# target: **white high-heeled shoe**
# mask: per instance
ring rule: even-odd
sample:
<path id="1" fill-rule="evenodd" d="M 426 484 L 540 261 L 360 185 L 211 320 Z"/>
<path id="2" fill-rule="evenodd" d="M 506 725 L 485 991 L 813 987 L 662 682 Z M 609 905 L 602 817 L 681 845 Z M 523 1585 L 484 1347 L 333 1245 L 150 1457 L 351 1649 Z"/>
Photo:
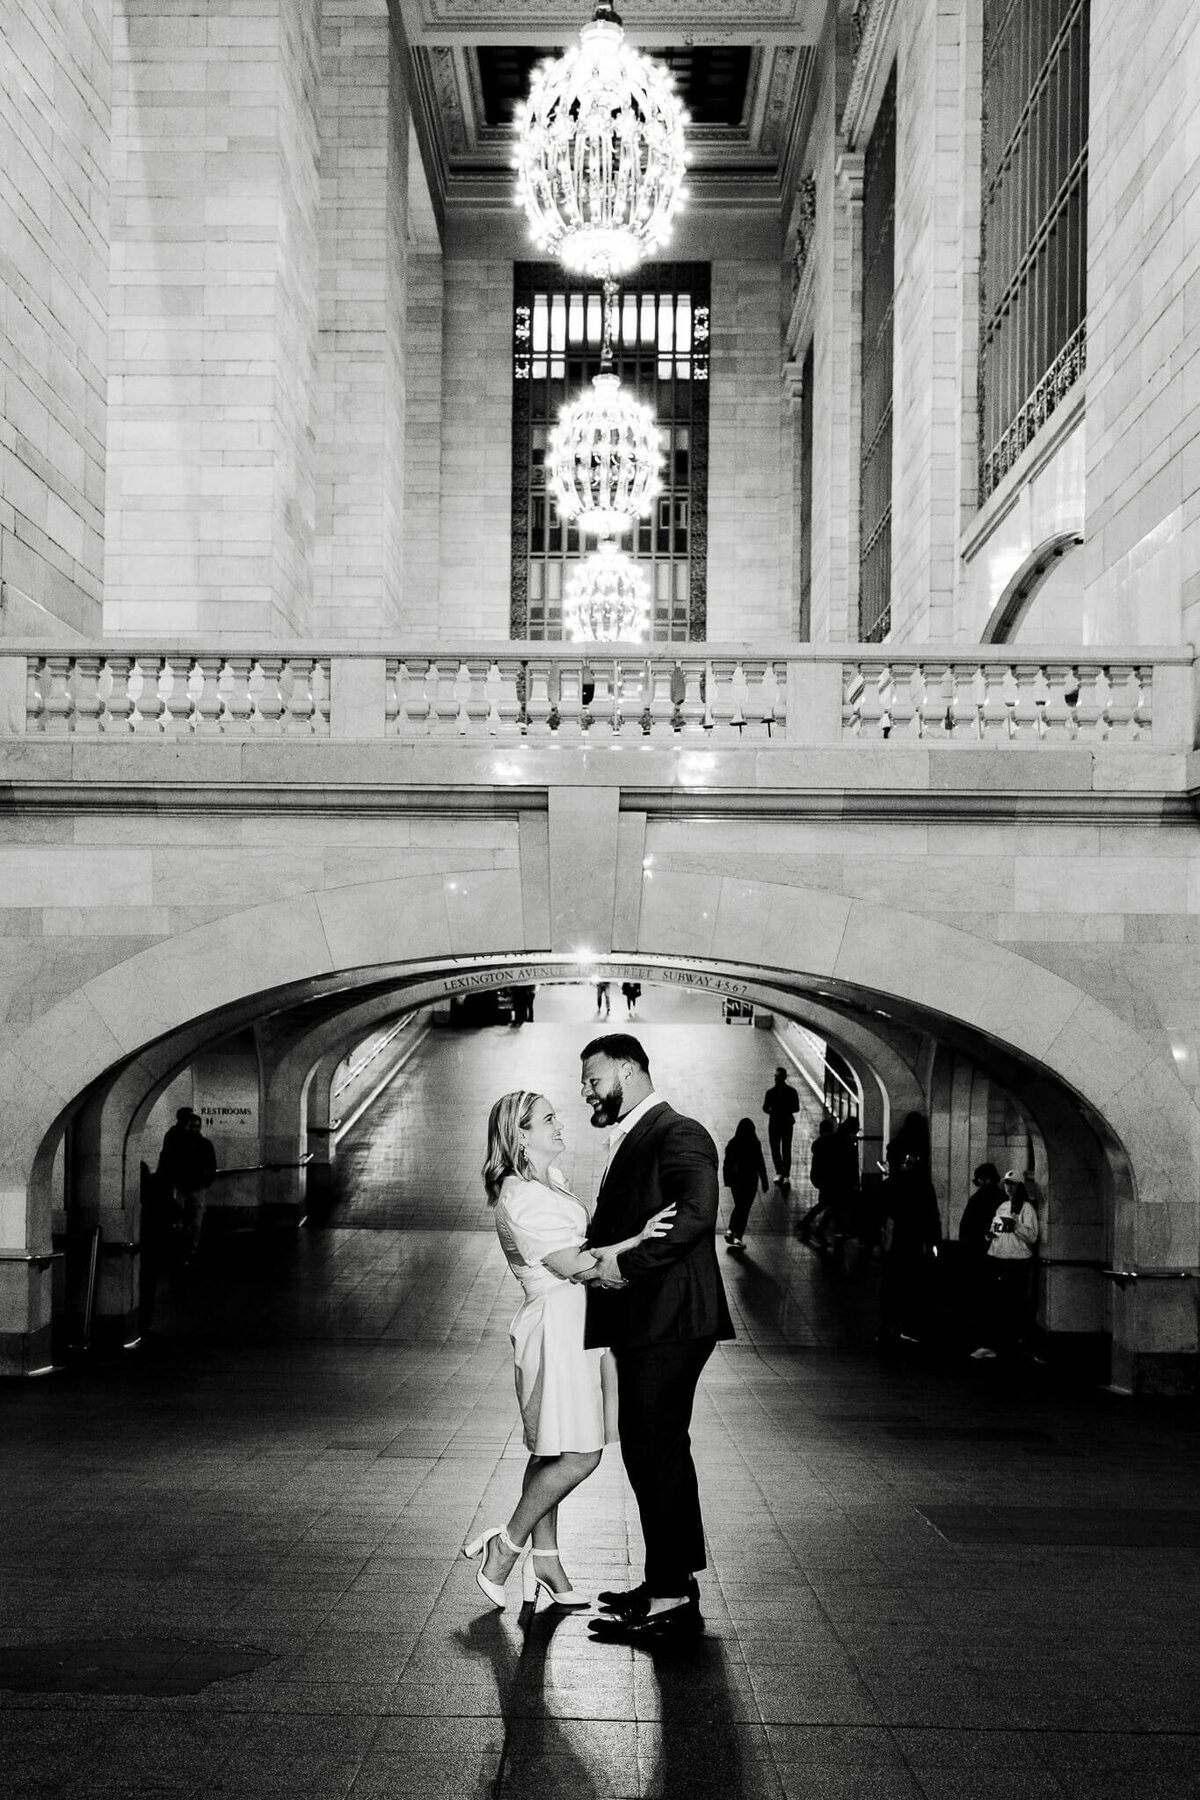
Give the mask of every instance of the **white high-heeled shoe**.
<path id="1" fill-rule="evenodd" d="M 463 1555 L 469 1558 L 480 1557 L 480 1562 L 475 1574 L 477 1584 L 489 1600 L 499 1609 L 506 1608 L 506 1598 L 503 1584 L 495 1582 L 483 1574 L 483 1565 L 490 1545 L 498 1536 L 503 1547 L 519 1559 L 523 1555 L 524 1546 L 518 1546 L 511 1541 L 504 1525 L 486 1531 L 475 1540 L 464 1546 Z"/>
<path id="2" fill-rule="evenodd" d="M 592 1604 L 590 1596 L 568 1588 L 564 1590 L 557 1590 L 544 1578 L 537 1574 L 534 1564 L 535 1558 L 558 1559 L 558 1548 L 540 1550 L 531 1548 L 522 1568 L 523 1596 L 524 1602 L 536 1605 L 539 1592 L 545 1592 L 552 1604 L 569 1608 L 586 1608 Z"/>

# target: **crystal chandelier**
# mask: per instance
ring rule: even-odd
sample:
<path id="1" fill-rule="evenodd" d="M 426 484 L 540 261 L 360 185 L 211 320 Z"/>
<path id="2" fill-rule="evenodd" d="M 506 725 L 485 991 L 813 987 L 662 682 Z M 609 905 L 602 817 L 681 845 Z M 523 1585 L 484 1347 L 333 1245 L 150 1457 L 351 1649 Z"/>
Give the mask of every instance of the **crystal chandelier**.
<path id="1" fill-rule="evenodd" d="M 581 29 L 579 45 L 540 65 L 533 74 L 529 96 L 517 109 L 517 202 L 524 207 L 537 248 L 555 255 L 566 269 L 598 277 L 623 275 L 664 244 L 683 193 L 685 112 L 667 69 L 626 44 L 620 19 L 607 0 L 597 0 L 593 21 Z"/>
<path id="2" fill-rule="evenodd" d="M 566 583 L 563 612 L 564 632 L 569 641 L 638 641 L 647 638 L 649 630 L 649 585 L 642 571 L 614 542 L 606 541 L 576 567 Z"/>
<path id="3" fill-rule="evenodd" d="M 547 442 L 546 482 L 562 517 L 576 523 L 584 536 L 619 537 L 633 530 L 638 517 L 646 516 L 658 491 L 664 445 L 651 408 L 632 397 L 612 371 L 612 323 L 616 287 L 610 278 L 605 283 L 601 367 L 591 389 L 563 408 Z"/>

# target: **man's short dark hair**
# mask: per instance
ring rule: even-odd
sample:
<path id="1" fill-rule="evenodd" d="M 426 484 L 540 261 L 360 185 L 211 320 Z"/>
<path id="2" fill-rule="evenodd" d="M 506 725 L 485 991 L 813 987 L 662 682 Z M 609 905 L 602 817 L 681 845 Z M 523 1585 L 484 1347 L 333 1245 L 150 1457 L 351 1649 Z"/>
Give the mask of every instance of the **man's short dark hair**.
<path id="1" fill-rule="evenodd" d="M 185 1106 L 177 1109 L 176 1116 L 177 1123 L 187 1123 L 195 1115 L 190 1107 Z"/>
<path id="2" fill-rule="evenodd" d="M 581 1050 L 581 1061 L 585 1061 L 593 1055 L 602 1055 L 614 1061 L 630 1061 L 648 1075 L 650 1068 L 647 1053 L 639 1040 L 629 1033 L 612 1033 L 593 1039 Z"/>
<path id="3" fill-rule="evenodd" d="M 986 1182 L 998 1185 L 1000 1180 L 999 1172 L 995 1164 L 990 1162 L 986 1162 L 977 1166 L 973 1172 L 973 1179 L 977 1182 Z"/>

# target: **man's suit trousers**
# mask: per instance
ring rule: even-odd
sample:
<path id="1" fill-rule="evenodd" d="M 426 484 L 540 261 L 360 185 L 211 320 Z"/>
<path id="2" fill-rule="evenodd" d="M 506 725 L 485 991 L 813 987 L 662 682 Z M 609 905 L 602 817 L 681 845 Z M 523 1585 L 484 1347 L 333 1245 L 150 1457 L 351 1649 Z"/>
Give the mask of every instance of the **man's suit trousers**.
<path id="1" fill-rule="evenodd" d="M 696 1473 L 691 1453 L 690 1422 L 698 1379 L 713 1349 L 714 1338 L 615 1349 L 618 1377 L 618 1427 L 622 1459 L 638 1505 L 645 1548 L 645 1582 L 651 1593 L 665 1597 L 685 1594 L 689 1577 L 706 1566 L 703 1528 Z"/>

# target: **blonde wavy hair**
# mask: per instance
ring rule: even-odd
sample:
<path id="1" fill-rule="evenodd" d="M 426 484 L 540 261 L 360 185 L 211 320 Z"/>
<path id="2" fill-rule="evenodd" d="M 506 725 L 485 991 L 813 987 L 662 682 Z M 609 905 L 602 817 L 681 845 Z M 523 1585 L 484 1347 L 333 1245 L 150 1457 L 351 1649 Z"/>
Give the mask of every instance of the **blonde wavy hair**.
<path id="1" fill-rule="evenodd" d="M 524 1180 L 531 1179 L 533 1171 L 520 1134 L 530 1126 L 535 1105 L 542 1097 L 537 1091 L 519 1090 L 502 1095 L 492 1107 L 488 1122 L 487 1149 L 482 1174 L 488 1205 L 493 1207 L 497 1203 L 503 1182 L 512 1173 Z"/>

